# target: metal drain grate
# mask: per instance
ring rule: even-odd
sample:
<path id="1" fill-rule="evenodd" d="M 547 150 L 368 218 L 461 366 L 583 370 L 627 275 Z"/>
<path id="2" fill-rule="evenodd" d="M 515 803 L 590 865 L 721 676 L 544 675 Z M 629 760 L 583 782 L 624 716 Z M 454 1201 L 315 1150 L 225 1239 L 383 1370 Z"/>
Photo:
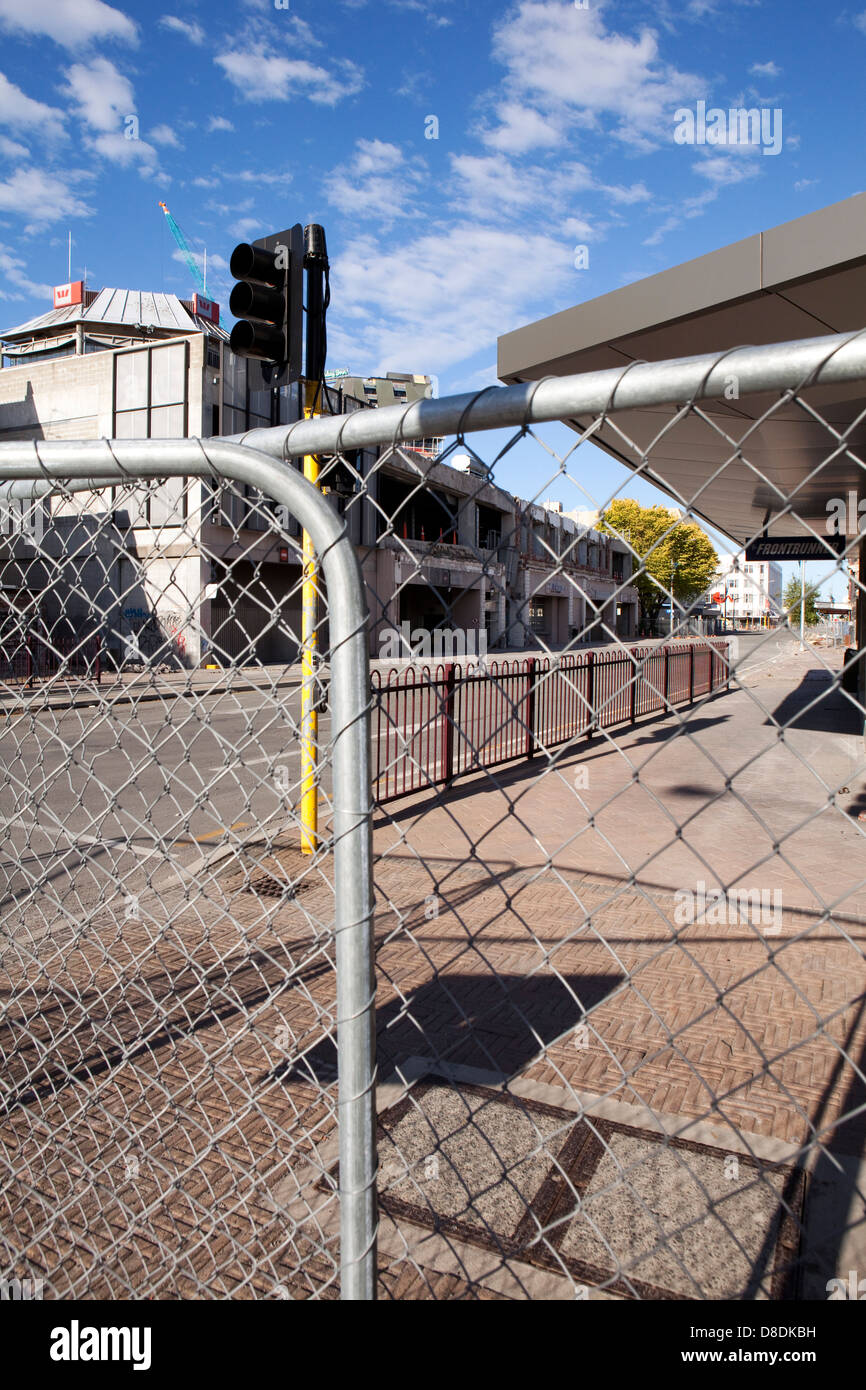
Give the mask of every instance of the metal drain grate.
<path id="1" fill-rule="evenodd" d="M 254 894 L 258 896 L 290 901 L 309 889 L 312 885 L 307 882 L 300 882 L 292 883 L 288 880 L 265 874 L 260 876 L 252 877 L 244 884 L 243 891 Z"/>

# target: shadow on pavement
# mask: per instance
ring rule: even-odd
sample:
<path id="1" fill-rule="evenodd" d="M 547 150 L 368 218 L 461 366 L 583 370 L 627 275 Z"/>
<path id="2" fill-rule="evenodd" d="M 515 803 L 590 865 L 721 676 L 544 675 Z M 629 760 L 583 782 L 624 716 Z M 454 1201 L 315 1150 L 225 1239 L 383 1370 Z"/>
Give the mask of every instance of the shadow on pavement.
<path id="1" fill-rule="evenodd" d="M 864 712 L 857 699 L 840 688 L 838 674 L 835 680 L 828 672 L 807 672 L 799 686 L 788 694 L 765 721 L 767 725 L 791 726 L 797 729 L 838 734 L 858 735 L 863 733 Z"/>
<path id="2" fill-rule="evenodd" d="M 398 997 L 379 1009 L 377 1016 L 377 1062 L 380 1075 L 388 1075 L 411 1057 L 423 1056 L 439 1068 L 458 1065 L 481 1069 L 504 1081 L 524 1070 L 541 1051 L 583 1022 L 586 1013 L 622 983 L 623 976 L 609 975 L 571 977 L 540 973 L 529 977 L 491 972 L 483 974 L 442 974 L 422 985 L 404 1000 Z M 285 1080 L 314 1080 L 321 1085 L 329 1085 L 336 1075 L 336 1048 L 333 1036 L 321 1039 L 304 1057 L 275 1073 Z M 575 1033 L 575 1046 L 586 1046 L 587 1040 Z"/>

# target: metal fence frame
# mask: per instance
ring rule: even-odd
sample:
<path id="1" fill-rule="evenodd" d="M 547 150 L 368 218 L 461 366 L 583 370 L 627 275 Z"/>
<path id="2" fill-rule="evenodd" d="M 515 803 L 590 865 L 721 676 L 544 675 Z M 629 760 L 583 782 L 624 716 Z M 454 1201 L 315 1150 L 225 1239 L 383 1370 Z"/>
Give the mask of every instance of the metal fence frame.
<path id="1" fill-rule="evenodd" d="M 258 451 L 217 440 L 141 441 L 102 441 L 41 441 L 0 443 L 0 481 L 4 497 L 38 498 L 56 491 L 91 491 L 131 481 L 178 476 L 233 480 L 257 488 L 288 508 L 314 540 L 331 597 L 331 692 L 333 727 L 333 813 L 337 995 L 338 1106 L 340 1167 L 341 1298 L 367 1301 L 375 1296 L 376 1248 L 375 1049 L 375 1002 L 372 937 L 372 866 L 367 612 L 362 579 L 355 552 L 323 495 L 294 470 L 282 468 Z"/>
<path id="2" fill-rule="evenodd" d="M 285 462 L 308 454 L 338 453 L 367 446 L 395 446 L 402 441 L 553 421 L 600 415 L 637 405 L 689 403 L 722 395 L 727 377 L 738 374 L 740 395 L 866 380 L 866 331 L 608 370 L 336 417 L 325 417 L 214 440 L 33 441 L 0 443 L 0 490 L 6 497 L 36 498 L 60 491 L 91 491 L 140 480 L 180 477 L 223 479 L 250 485 L 287 507 L 314 539 L 330 594 L 331 703 L 334 733 L 334 829 L 340 1177 L 341 1295 L 345 1300 L 376 1298 L 375 983 L 373 972 L 370 699 L 366 601 L 359 563 L 342 521 L 318 491 Z M 695 693 L 692 673 L 688 696 Z"/>
<path id="3" fill-rule="evenodd" d="M 395 445 L 402 441 L 569 420 L 579 416 L 597 416 L 644 405 L 671 405 L 723 397 L 727 381 L 736 375 L 740 396 L 775 391 L 798 391 L 811 386 L 841 384 L 866 379 L 866 330 L 655 362 L 648 362 L 506 387 L 489 387 L 480 391 L 338 416 L 325 416 L 225 437 L 228 442 L 241 443 L 279 459 L 298 458 L 307 454 L 340 452 L 378 445 Z M 656 482 L 651 468 L 644 468 L 641 475 Z M 837 555 L 828 545 L 828 559 Z"/>
<path id="4" fill-rule="evenodd" d="M 430 787 L 450 784 L 456 777 L 524 758 L 620 724 L 634 724 L 638 718 L 671 710 L 722 690 L 728 684 L 728 643 L 717 639 L 650 647 L 621 647 L 547 657 L 488 661 L 483 668 L 452 663 L 372 672 L 372 697 L 375 720 L 376 765 L 374 771 L 376 802 L 380 805 Z M 479 747 L 472 733 L 475 720 L 493 717 L 494 733 Z M 421 735 L 413 749 L 415 727 Z"/>

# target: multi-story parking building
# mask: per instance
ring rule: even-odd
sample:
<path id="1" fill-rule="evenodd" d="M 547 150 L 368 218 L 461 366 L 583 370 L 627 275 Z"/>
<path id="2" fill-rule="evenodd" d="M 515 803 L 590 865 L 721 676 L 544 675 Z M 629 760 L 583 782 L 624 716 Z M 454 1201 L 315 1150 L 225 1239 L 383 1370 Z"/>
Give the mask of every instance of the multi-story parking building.
<path id="1" fill-rule="evenodd" d="M 285 544 L 269 524 L 269 504 L 248 489 L 193 480 L 170 480 L 136 489 L 134 510 L 121 490 L 39 503 L 37 548 L 25 530 L 0 536 L 0 590 L 11 605 L 54 631 L 61 609 L 71 634 L 88 630 L 96 611 L 105 614 L 99 635 L 106 658 L 116 662 L 142 656 L 193 666 L 219 655 L 276 662 L 295 658 L 300 624 L 301 551 Z M 636 606 L 627 547 L 563 514 L 559 504 L 527 504 L 478 474 L 468 456 L 443 452 L 444 440 L 430 439 L 391 453 L 361 452 L 352 460 L 366 487 L 354 495 L 330 494 L 358 550 L 371 604 L 371 655 L 379 655 L 391 633 L 448 627 L 486 635 L 488 649 L 559 648 L 594 625 L 594 640 L 634 635 Z M 163 438 L 236 434 L 255 426 L 294 422 L 302 413 L 298 388 L 267 386 L 259 364 L 232 355 L 216 304 L 128 290 L 88 291 L 79 283 L 58 308 L 0 334 L 4 349 L 0 377 L 0 439 Z M 336 413 L 423 399 L 433 394 L 429 376 L 392 373 L 378 379 L 332 373 L 325 392 L 327 408 Z M 105 512 L 113 514 L 114 534 L 105 529 Z M 284 614 L 284 624 L 272 623 L 275 606 Z M 288 534 L 299 542 L 300 528 L 292 521 Z M 52 587 L 40 555 L 52 564 Z"/>

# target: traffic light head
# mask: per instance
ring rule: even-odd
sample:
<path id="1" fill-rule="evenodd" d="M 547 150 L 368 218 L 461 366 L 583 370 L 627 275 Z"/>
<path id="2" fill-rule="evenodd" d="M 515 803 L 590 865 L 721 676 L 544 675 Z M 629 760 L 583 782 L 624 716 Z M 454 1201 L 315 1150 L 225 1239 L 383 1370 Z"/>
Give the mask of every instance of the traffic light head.
<path id="1" fill-rule="evenodd" d="M 238 356 L 257 359 L 280 368 L 288 367 L 290 377 L 300 373 L 300 341 L 303 246 L 302 230 L 299 226 L 252 243 L 242 243 L 234 249 L 230 262 L 230 272 L 237 280 L 230 297 L 230 311 L 237 321 L 231 331 L 230 348 Z"/>

